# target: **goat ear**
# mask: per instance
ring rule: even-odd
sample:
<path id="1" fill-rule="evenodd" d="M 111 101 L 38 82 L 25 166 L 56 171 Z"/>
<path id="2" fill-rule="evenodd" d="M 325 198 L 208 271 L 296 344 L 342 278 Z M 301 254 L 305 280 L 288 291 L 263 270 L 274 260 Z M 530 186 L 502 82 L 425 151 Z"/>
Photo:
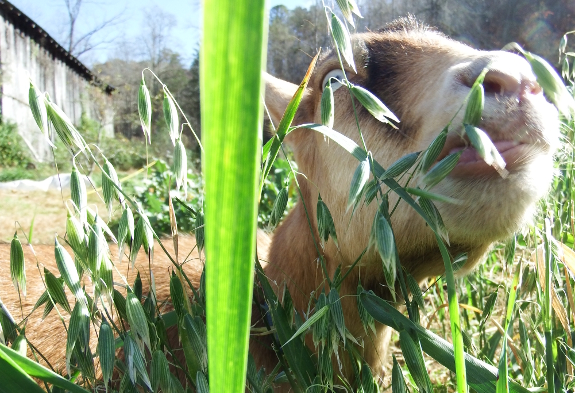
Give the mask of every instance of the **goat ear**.
<path id="1" fill-rule="evenodd" d="M 298 88 L 298 85 L 276 78 L 264 72 L 264 78 L 266 86 L 265 93 L 265 103 L 274 126 L 278 126 L 286 108 Z M 295 124 L 299 124 L 312 121 L 313 111 L 311 100 L 312 98 L 309 89 L 306 89 L 303 96 L 296 115 L 293 122 Z"/>

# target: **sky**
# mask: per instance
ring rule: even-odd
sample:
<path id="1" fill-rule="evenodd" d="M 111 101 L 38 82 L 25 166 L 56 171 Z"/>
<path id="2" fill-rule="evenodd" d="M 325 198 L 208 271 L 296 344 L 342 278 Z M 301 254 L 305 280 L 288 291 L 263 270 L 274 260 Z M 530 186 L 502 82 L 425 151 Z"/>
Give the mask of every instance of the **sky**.
<path id="1" fill-rule="evenodd" d="M 98 62 L 102 62 L 119 54 L 122 42 L 135 42 L 137 47 L 137 41 L 144 33 L 146 24 L 144 18 L 146 9 L 152 12 L 159 10 L 165 13 L 173 15 L 174 19 L 171 30 L 171 38 L 167 46 L 181 54 L 184 62 L 191 62 L 195 52 L 199 47 L 201 8 L 201 0 L 83 0 L 77 26 L 78 33 L 90 31 L 101 23 L 118 15 L 118 22 L 94 37 L 94 41 L 103 42 L 99 47 L 84 55 L 80 56 L 80 60 L 89 65 Z M 68 18 L 64 0 L 8 0 L 64 46 L 63 39 L 68 23 Z M 269 8 L 281 4 L 291 9 L 299 6 L 304 7 L 308 6 L 314 0 L 268 0 Z"/>

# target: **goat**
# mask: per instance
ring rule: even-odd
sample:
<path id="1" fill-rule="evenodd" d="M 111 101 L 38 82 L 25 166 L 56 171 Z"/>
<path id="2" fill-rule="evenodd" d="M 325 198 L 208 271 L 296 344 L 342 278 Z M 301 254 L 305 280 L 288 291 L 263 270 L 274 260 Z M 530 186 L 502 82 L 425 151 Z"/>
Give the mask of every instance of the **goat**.
<path id="1" fill-rule="evenodd" d="M 527 61 L 514 54 L 498 51 L 478 51 L 407 19 L 394 22 L 381 31 L 353 35 L 352 43 L 357 73 L 346 68 L 348 81 L 364 87 L 379 97 L 401 120 L 396 129 L 373 118 L 365 108 L 355 105 L 363 137 L 375 160 L 386 167 L 407 153 L 424 150 L 447 124 L 453 124 L 440 158 L 463 149 L 459 163 L 447 178 L 432 188 L 432 192 L 459 200 L 460 204 L 436 203 L 449 234 L 451 255 L 467 253 L 467 263 L 460 271 L 468 271 L 481 261 L 494 242 L 504 239 L 525 225 L 534 214 L 536 203 L 545 193 L 553 177 L 553 155 L 558 143 L 559 128 L 557 110 L 546 101 Z M 302 197 L 274 233 L 268 250 L 269 239 L 259 233 L 259 254 L 266 274 L 279 296 L 286 284 L 298 313 L 306 310 L 312 293 L 329 289 L 318 261 L 316 208 L 319 194 L 332 214 L 339 244 L 328 241 L 322 250 L 328 275 L 332 278 L 338 266 L 349 267 L 368 244 L 376 206 L 372 204 L 351 212 L 347 209 L 348 187 L 358 162 L 334 143 L 327 143 L 321 134 L 301 127 L 289 134 L 285 140 L 293 151 L 299 170 L 298 180 Z M 401 201 L 391 219 L 400 263 L 418 282 L 444 272 L 444 265 L 433 234 L 419 215 Z M 485 108 L 479 125 L 490 137 L 507 164 L 508 175 L 504 178 L 479 158 L 462 133 L 463 110 L 458 112 L 476 78 L 484 68 L 488 69 L 485 79 Z M 375 250 L 369 250 L 341 285 L 340 294 L 347 328 L 356 338 L 365 336 L 354 298 L 358 282 L 381 297 L 389 298 L 379 255 Z M 293 124 L 321 123 L 320 102 L 323 89 L 329 77 L 342 77 L 337 54 L 329 51 L 319 61 L 311 77 Z M 47 353 L 49 360 L 64 359 L 63 330 L 56 330 L 61 323 L 53 314 L 42 324 L 36 317 L 27 330 L 30 340 Z M 360 138 L 350 95 L 344 87 L 334 91 L 335 109 L 334 129 L 357 142 Z M 266 74 L 266 103 L 273 123 L 278 123 L 297 86 Z M 359 351 L 375 374 L 383 374 L 391 330 L 378 324 L 374 335 Z M 250 350 L 257 363 L 270 371 L 277 362 L 276 354 L 268 347 L 270 340 L 258 338 L 251 339 Z M 155 273 L 159 302 L 169 298 L 168 261 L 157 252 L 152 268 Z M 0 274 L 0 298 L 14 315 L 20 315 L 18 300 L 9 284 L 8 269 L 4 268 Z M 30 263 L 34 260 L 27 255 L 29 299 L 36 300 L 43 289 L 39 279 L 33 282 Z M 47 247 L 36 247 L 39 261 L 55 272 L 52 250 Z M 183 267 L 197 286 L 202 265 L 194 260 Z M 179 246 L 181 250 L 191 250 L 195 244 L 192 237 Z M 0 255 L 0 263 L 5 265 L 8 252 L 7 247 Z M 261 315 L 256 306 L 252 320 L 257 321 Z M 344 365 L 343 374 L 351 378 L 351 369 Z M 390 193 L 390 207 L 399 201 Z M 33 305 L 26 299 L 24 313 Z M 144 262 L 141 255 L 136 266 Z"/>
<path id="2" fill-rule="evenodd" d="M 451 255 L 467 253 L 468 260 L 459 273 L 463 274 L 479 263 L 495 241 L 504 239 L 522 227 L 533 216 L 536 203 L 548 189 L 553 175 L 553 153 L 558 143 L 558 118 L 556 109 L 546 101 L 527 61 L 514 54 L 498 51 L 478 51 L 419 25 L 411 19 L 396 21 L 380 32 L 358 34 L 352 37 L 357 74 L 347 68 L 346 75 L 352 83 L 363 86 L 380 98 L 401 121 L 397 130 L 378 121 L 356 102 L 355 106 L 364 140 L 374 157 L 384 168 L 406 154 L 424 150 L 449 122 L 453 125 L 439 159 L 453 152 L 464 149 L 458 164 L 447 178 L 434 187 L 432 191 L 458 200 L 460 204 L 436 203 L 449 234 Z M 274 233 L 265 274 L 278 283 L 277 292 L 286 283 L 296 310 L 306 311 L 310 294 L 326 286 L 304 207 L 304 203 L 310 216 L 315 218 L 318 194 L 332 212 L 339 248 L 330 240 L 322 251 L 328 276 L 332 278 L 338 266 L 350 266 L 369 242 L 376 204 L 352 211 L 347 209 L 349 185 L 358 162 L 334 143 L 327 143 L 321 134 L 302 128 L 288 134 L 286 141 L 293 151 L 301 175 L 298 179 L 303 198 Z M 418 214 L 405 203 L 400 203 L 391 219 L 401 265 L 419 282 L 444 272 L 444 265 L 433 233 Z M 477 77 L 484 68 L 488 69 L 484 82 L 485 106 L 479 127 L 488 134 L 507 164 L 508 176 L 504 178 L 479 158 L 462 134 L 463 110 L 453 119 Z M 343 282 L 339 291 L 347 328 L 356 337 L 366 336 L 354 301 L 358 283 L 382 297 L 389 298 L 379 255 L 372 249 L 362 257 L 361 262 Z M 321 123 L 321 96 L 328 77 L 343 77 L 337 54 L 331 51 L 320 60 L 311 78 L 294 123 Z M 334 91 L 335 111 L 334 129 L 361 144 L 350 95 L 344 87 Z M 277 124 L 297 86 L 269 76 L 266 80 L 266 102 L 273 121 Z M 379 324 L 374 337 L 359 351 L 375 373 L 383 371 L 391 330 Z M 389 203 L 393 207 L 398 199 L 392 192 Z M 317 222 L 313 220 L 313 235 L 317 239 Z"/>

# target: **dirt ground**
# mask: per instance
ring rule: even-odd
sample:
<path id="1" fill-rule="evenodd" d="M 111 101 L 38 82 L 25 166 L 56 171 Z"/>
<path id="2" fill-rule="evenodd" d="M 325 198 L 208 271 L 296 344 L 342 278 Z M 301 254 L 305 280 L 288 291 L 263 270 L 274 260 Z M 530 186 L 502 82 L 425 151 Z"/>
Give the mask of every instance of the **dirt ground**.
<path id="1" fill-rule="evenodd" d="M 70 197 L 70 190 L 65 190 L 62 195 L 59 191 L 12 191 L 0 190 L 0 243 L 10 242 L 16 229 L 21 240 L 24 244 L 24 238 L 17 221 L 28 236 L 32 221 L 34 218 L 32 244 L 53 244 L 55 233 L 64 237 L 67 213 L 65 203 Z M 105 205 L 94 192 L 93 193 L 88 196 L 89 207 L 93 210 L 99 212 L 107 219 L 107 210 Z"/>

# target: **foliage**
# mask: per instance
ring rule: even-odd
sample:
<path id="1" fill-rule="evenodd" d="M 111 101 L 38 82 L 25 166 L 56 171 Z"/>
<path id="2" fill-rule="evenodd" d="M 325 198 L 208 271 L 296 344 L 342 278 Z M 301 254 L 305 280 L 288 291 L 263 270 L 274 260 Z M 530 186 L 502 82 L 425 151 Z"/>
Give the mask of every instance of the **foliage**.
<path id="1" fill-rule="evenodd" d="M 133 185 L 134 195 L 134 199 L 139 203 L 154 229 L 158 235 L 170 233 L 170 222 L 168 197 L 175 184 L 175 177 L 168 164 L 164 161 L 158 160 L 150 169 L 146 178 L 138 181 Z M 187 205 L 195 211 L 201 211 L 203 203 L 203 195 L 201 191 L 203 188 L 203 181 L 200 175 L 188 170 L 188 192 Z M 195 229 L 195 217 L 191 215 L 181 204 L 175 202 L 174 207 L 179 229 L 184 232 L 189 232 Z M 183 199 L 183 192 L 175 193 L 172 190 L 172 197 L 178 196 Z"/>
<path id="2" fill-rule="evenodd" d="M 170 224 L 168 196 L 174 184 L 174 175 L 167 163 L 158 159 L 150 168 L 147 175 L 144 179 L 126 182 L 126 186 L 133 189 L 134 198 L 142 208 L 158 235 L 170 233 Z M 273 169 L 265 182 L 258 210 L 258 226 L 263 229 L 270 229 L 270 219 L 276 199 L 282 188 L 289 186 L 291 173 L 290 166 L 296 164 L 282 159 L 277 159 Z M 186 205 L 196 211 L 202 211 L 203 201 L 203 180 L 201 175 L 192 170 L 188 170 L 188 176 Z M 179 203 L 175 203 L 174 207 L 179 229 L 184 232 L 189 232 L 195 229 L 195 217 Z M 295 191 L 292 187 L 286 209 L 287 211 L 295 204 L 296 198 Z M 111 228 L 117 228 L 119 217 L 116 217 L 111 224 Z M 172 193 L 183 200 L 183 191 L 176 194 Z"/>
<path id="3" fill-rule="evenodd" d="M 26 168 L 27 165 L 31 163 L 31 159 L 29 155 L 22 139 L 18 133 L 17 126 L 12 123 L 2 123 L 0 126 L 0 167 L 9 167 Z"/>

